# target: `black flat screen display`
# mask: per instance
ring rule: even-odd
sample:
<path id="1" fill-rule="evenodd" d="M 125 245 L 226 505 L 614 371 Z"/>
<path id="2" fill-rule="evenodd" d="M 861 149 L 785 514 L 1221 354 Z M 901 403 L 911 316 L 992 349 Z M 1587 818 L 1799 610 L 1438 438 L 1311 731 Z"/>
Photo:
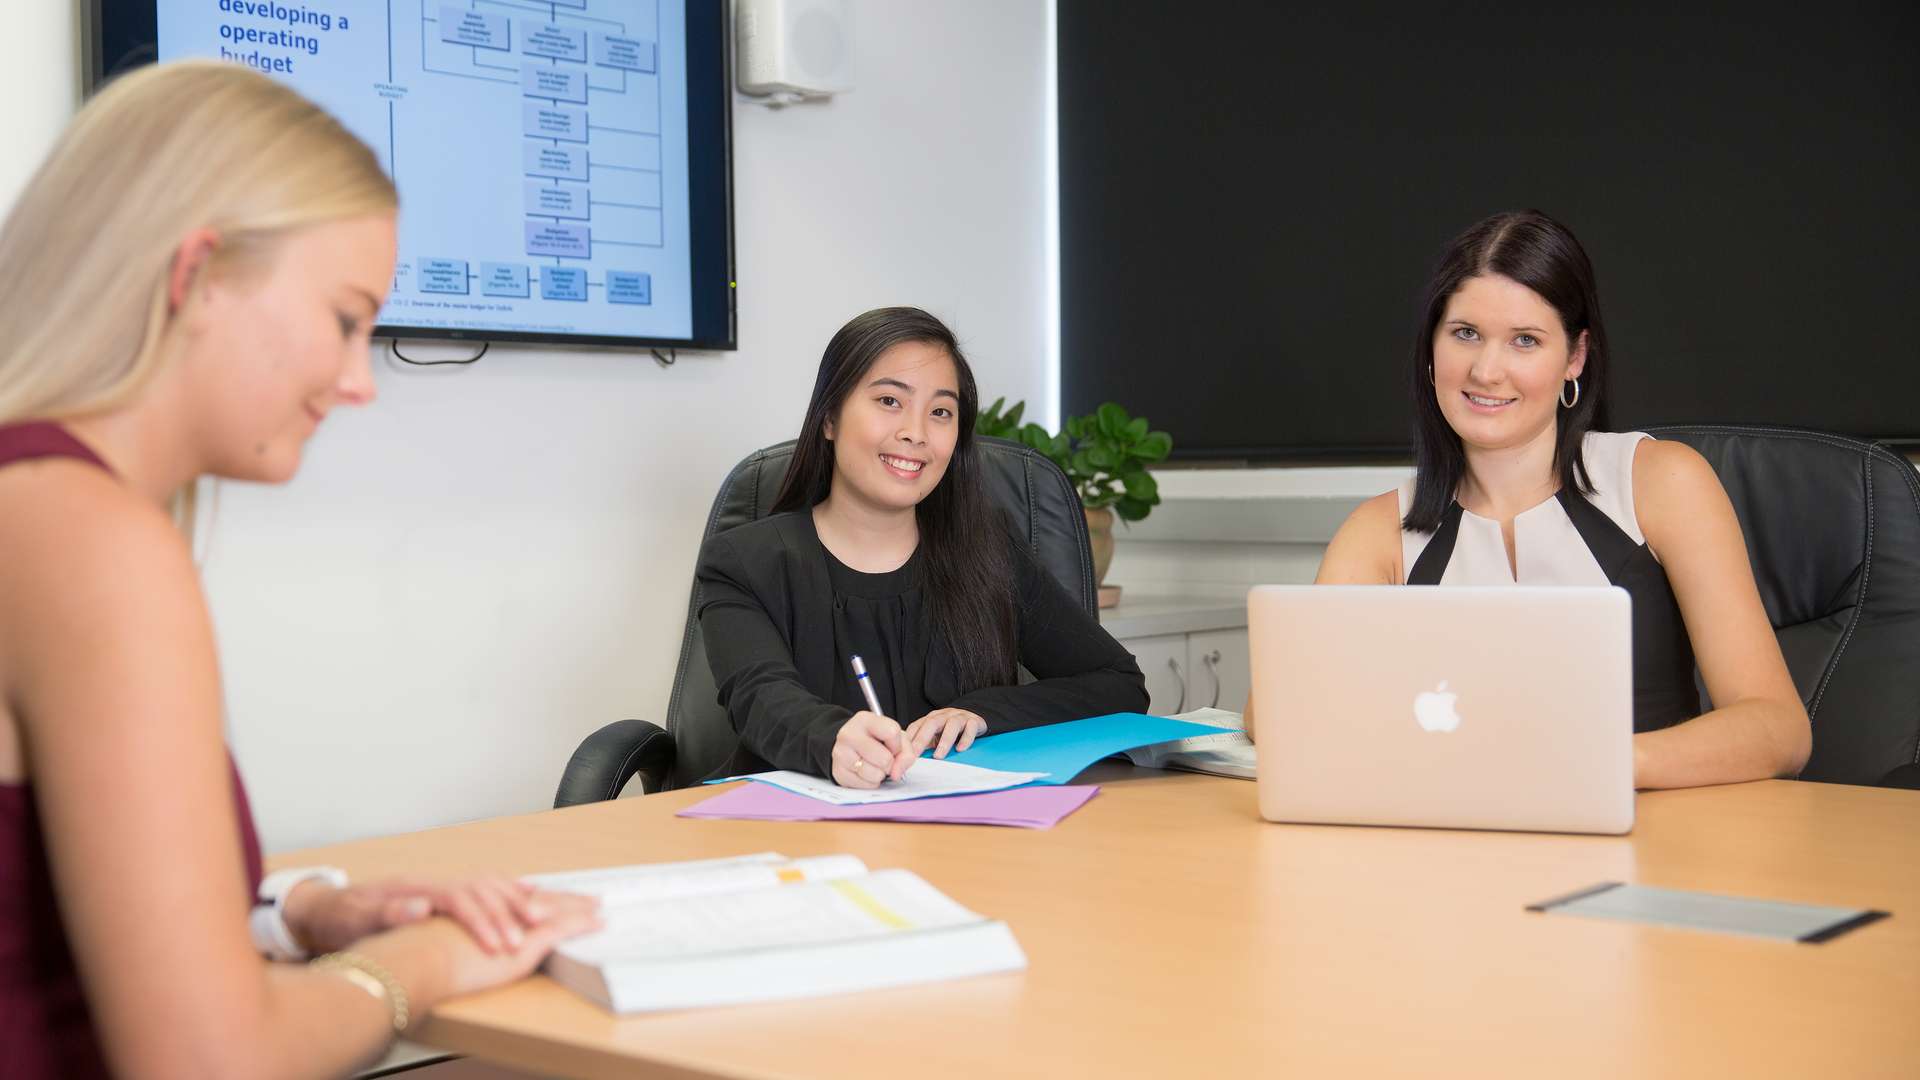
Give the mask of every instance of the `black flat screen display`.
<path id="1" fill-rule="evenodd" d="M 1594 261 L 1612 347 L 1615 427 L 1702 422 L 1770 422 L 1913 443 L 1920 434 L 1920 79 L 1920 8 L 1905 4 L 1738 8 L 1721 15 L 1481 5 L 1366 12 L 1352 7 L 1059 0 L 1063 405 L 1071 416 L 1113 399 L 1171 432 L 1182 458 L 1277 460 L 1405 455 L 1410 442 L 1406 382 L 1417 292 L 1447 239 L 1496 210 L 1537 207 L 1570 225 Z"/>
<path id="2" fill-rule="evenodd" d="M 732 349 L 735 340 L 727 25 L 724 0 L 90 0 L 88 40 L 95 82 L 135 64 L 193 57 L 224 58 L 282 79 L 325 107 L 375 150 L 400 190 L 399 259 L 392 291 L 376 333 L 385 336 Z"/>

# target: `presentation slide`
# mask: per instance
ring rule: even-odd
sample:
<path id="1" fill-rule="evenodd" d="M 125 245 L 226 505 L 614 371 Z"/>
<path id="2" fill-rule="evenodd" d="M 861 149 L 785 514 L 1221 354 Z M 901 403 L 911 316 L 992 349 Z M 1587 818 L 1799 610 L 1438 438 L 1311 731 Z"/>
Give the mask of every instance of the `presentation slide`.
<path id="1" fill-rule="evenodd" d="M 331 111 L 378 153 L 401 192 L 398 268 L 382 326 L 450 331 L 683 339 L 693 334 L 688 201 L 688 126 L 684 0 L 343 0 L 303 3 L 268 0 L 164 0 L 157 6 L 160 59 L 212 56 L 242 63 L 282 79 Z"/>

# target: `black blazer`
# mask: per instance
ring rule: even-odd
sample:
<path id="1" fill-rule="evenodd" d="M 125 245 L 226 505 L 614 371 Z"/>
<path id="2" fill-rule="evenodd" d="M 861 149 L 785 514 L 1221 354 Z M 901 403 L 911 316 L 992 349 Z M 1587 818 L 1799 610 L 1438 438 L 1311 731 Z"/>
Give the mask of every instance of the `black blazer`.
<path id="1" fill-rule="evenodd" d="M 853 710 L 832 701 L 851 685 L 845 658 L 838 657 L 831 623 L 835 594 L 825 552 L 806 512 L 775 514 L 714 536 L 703 545 L 698 564 L 701 627 L 720 700 L 741 740 L 738 748 L 716 777 L 779 768 L 830 777 L 833 740 Z M 1097 623 L 1023 547 L 1008 537 L 1016 579 L 1019 661 L 1038 681 L 1016 686 L 986 687 L 961 694 L 954 657 L 937 633 L 926 633 L 925 698 L 934 707 L 962 708 L 986 719 L 988 735 L 1086 717 L 1145 710 L 1148 700 L 1144 678 L 1134 658 Z"/>

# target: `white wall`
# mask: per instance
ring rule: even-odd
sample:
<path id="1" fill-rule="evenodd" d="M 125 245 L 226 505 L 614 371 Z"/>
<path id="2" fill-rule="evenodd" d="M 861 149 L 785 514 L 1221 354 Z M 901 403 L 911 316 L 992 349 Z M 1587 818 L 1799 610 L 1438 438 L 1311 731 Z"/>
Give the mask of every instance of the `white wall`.
<path id="1" fill-rule="evenodd" d="M 781 109 L 735 105 L 740 351 L 688 356 L 664 371 L 643 353 L 497 348 L 473 368 L 402 369 L 377 356 L 381 398 L 371 409 L 329 418 L 295 483 L 278 489 L 222 485 L 206 553 L 206 577 L 220 637 L 233 740 L 270 851 L 546 807 L 571 749 L 596 726 L 625 716 L 657 717 L 669 694 L 699 533 L 719 479 L 744 454 L 796 430 L 825 340 L 850 315 L 880 304 L 919 303 L 951 321 L 968 349 L 985 396 L 1038 399 L 1045 393 L 1044 169 L 1046 6 L 1041 0 L 853 0 L 855 91 L 827 104 Z M 68 101 L 55 92 L 72 73 L 28 50 L 23 85 L 5 100 L 29 105 L 36 131 L 56 127 Z M 13 138 L 0 161 L 23 172 L 40 152 Z M 20 40 L 72 40 L 64 23 Z"/>
<path id="2" fill-rule="evenodd" d="M 1313 581 L 1326 548 L 1325 542 L 1270 543 L 1214 541 L 1171 541 L 1139 539 L 1122 534 L 1117 537 L 1115 555 L 1104 583 L 1122 586 L 1122 599 L 1170 597 L 1243 600 L 1251 586 L 1262 584 L 1307 584 Z M 1165 507 L 1155 509 L 1154 514 L 1164 513 Z"/>
<path id="3" fill-rule="evenodd" d="M 5 117 L 0 139 L 0 208 L 9 205 L 41 161 L 74 109 L 79 93 L 79 5 L 17 0 L 7 5 L 6 18 L 11 39 L 20 44 L 0 67 L 0 115 Z"/>
<path id="4" fill-rule="evenodd" d="M 1144 522 L 1116 528 L 1116 552 L 1107 580 L 1132 596 L 1241 598 L 1256 584 L 1298 584 L 1312 582 L 1326 547 L 1341 524 L 1362 501 L 1398 486 L 1412 472 L 1407 466 L 1250 468 L 1246 469 L 1162 469 L 1156 473 L 1163 501 Z"/>

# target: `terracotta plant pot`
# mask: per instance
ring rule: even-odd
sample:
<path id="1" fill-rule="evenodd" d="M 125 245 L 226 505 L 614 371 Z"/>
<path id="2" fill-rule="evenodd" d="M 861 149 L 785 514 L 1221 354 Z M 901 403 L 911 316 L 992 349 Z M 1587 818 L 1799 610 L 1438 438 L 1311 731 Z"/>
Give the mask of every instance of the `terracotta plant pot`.
<path id="1" fill-rule="evenodd" d="M 1085 509 L 1100 608 L 1113 607 L 1119 602 L 1120 586 L 1110 586 L 1103 584 L 1114 554 L 1114 514 L 1110 508 Z"/>

